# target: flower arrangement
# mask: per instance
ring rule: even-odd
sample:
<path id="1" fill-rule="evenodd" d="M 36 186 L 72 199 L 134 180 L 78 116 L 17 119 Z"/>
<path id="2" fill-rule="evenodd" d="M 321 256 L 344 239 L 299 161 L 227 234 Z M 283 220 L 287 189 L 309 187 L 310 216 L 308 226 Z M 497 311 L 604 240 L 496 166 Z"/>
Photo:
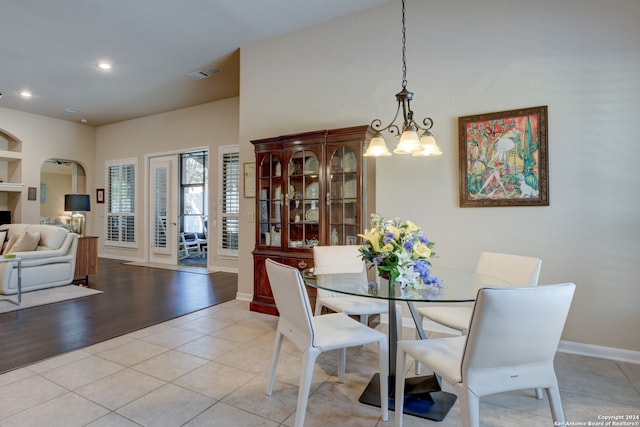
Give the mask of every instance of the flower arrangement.
<path id="1" fill-rule="evenodd" d="M 434 288 L 441 289 L 442 285 L 441 279 L 431 275 L 429 259 L 436 256 L 432 249 L 435 243 L 428 240 L 420 227 L 408 220 L 403 222 L 398 218 L 387 220 L 375 214 L 371 214 L 371 228 L 360 235 L 364 240 L 359 250 L 364 261 L 377 268 L 379 276 L 388 278 L 396 283 L 400 283 L 403 288 L 408 286 L 417 289 Z"/>

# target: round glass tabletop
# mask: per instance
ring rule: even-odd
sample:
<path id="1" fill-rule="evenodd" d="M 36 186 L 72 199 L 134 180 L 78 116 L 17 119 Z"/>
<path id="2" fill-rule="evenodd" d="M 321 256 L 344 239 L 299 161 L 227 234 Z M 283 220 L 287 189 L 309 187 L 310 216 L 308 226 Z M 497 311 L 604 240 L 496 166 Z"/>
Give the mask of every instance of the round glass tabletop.
<path id="1" fill-rule="evenodd" d="M 390 286 L 388 280 L 372 277 L 375 271 L 371 271 L 369 277 L 363 272 L 350 272 L 325 270 L 322 274 L 315 274 L 313 268 L 307 269 L 301 272 L 304 282 L 308 285 L 316 288 L 338 293 L 359 296 L 391 300 L 422 302 L 465 302 L 474 301 L 478 290 L 485 287 L 502 287 L 510 285 L 505 280 L 464 270 L 439 267 L 432 267 L 432 276 L 438 277 L 441 281 L 441 288 L 430 286 L 424 289 L 416 289 L 412 287 L 396 284 Z"/>

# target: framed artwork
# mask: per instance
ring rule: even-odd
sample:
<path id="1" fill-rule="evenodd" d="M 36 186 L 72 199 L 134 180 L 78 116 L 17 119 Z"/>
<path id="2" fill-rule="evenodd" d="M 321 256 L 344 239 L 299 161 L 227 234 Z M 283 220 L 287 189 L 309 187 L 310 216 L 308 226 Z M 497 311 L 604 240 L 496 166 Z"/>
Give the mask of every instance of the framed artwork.
<path id="1" fill-rule="evenodd" d="M 547 106 L 536 107 L 461 117 L 458 120 L 459 136 L 460 207 L 521 206 L 549 206 L 548 189 L 547 126 Z"/>
<path id="2" fill-rule="evenodd" d="M 29 201 L 33 201 L 37 200 L 37 187 L 28 187 L 28 199 Z"/>
<path id="3" fill-rule="evenodd" d="M 105 203 L 105 192 L 104 188 L 100 188 L 96 189 L 96 203 Z"/>
<path id="4" fill-rule="evenodd" d="M 244 163 L 243 166 L 244 197 L 247 198 L 256 197 L 256 167 L 255 163 Z"/>

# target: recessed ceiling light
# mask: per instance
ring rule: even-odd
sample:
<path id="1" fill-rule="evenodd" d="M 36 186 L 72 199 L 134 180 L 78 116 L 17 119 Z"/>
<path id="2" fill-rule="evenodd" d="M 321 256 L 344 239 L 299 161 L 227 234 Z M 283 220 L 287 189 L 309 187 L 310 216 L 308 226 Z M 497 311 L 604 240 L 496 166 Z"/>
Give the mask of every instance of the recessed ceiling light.
<path id="1" fill-rule="evenodd" d="M 98 68 L 100 68 L 102 70 L 111 70 L 112 66 L 112 64 L 108 62 L 103 61 L 98 63 Z"/>
<path id="2" fill-rule="evenodd" d="M 32 97 L 32 93 L 31 92 L 27 90 L 24 90 L 20 92 L 20 96 L 22 96 L 24 98 L 30 98 Z"/>

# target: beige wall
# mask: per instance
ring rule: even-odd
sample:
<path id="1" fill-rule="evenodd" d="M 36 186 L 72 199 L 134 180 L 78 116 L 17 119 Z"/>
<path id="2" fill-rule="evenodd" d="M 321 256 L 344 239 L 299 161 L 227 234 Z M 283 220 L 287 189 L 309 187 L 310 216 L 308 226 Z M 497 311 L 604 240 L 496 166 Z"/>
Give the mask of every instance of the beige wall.
<path id="1" fill-rule="evenodd" d="M 45 202 L 40 204 L 40 216 L 49 216 L 51 217 L 64 215 L 64 195 L 71 193 L 72 183 L 72 176 L 67 174 L 47 173 L 41 173 L 41 183 L 45 185 Z M 37 198 L 41 199 L 41 194 L 39 194 Z"/>
<path id="2" fill-rule="evenodd" d="M 540 283 L 576 282 L 577 290 L 562 340 L 584 344 L 594 353 L 601 345 L 626 356 L 625 350 L 640 352 L 640 262 L 640 203 L 635 185 L 640 155 L 635 122 L 640 115 L 640 27 L 635 20 L 640 14 L 640 2 L 633 0 L 602 2 L 595 0 L 531 1 L 493 0 L 458 2 L 409 0 L 407 6 L 407 57 L 409 89 L 415 92 L 413 107 L 418 119 L 429 114 L 435 121 L 434 133 L 445 154 L 438 158 L 409 158 L 396 156 L 377 160 L 377 213 L 408 218 L 424 227 L 439 256 L 434 264 L 472 269 L 481 249 L 542 257 L 543 263 Z M 240 141 L 242 162 L 253 161 L 251 139 L 309 130 L 365 124 L 376 118 L 390 121 L 395 111 L 394 94 L 401 89 L 400 3 L 395 1 L 369 10 L 241 49 Z M 457 117 L 541 105 L 549 106 L 550 207 L 458 208 Z M 241 258 L 249 261 L 254 243 L 254 199 L 242 199 Z M 252 294 L 252 268 L 239 271 L 239 294 Z"/>
<path id="3" fill-rule="evenodd" d="M 95 128 L 90 126 L 7 109 L 0 107 L 0 129 L 22 142 L 22 180 L 24 187 L 20 200 L 20 214 L 13 218 L 13 222 L 38 223 L 40 215 L 39 189 L 41 179 L 40 174 L 41 166 L 47 158 L 62 158 L 76 161 L 86 170 L 94 170 L 95 148 Z M 27 187 L 38 187 L 38 196 L 36 201 L 27 201 Z M 93 234 L 93 212 L 88 212 L 86 216 L 88 221 L 87 234 Z M 91 176 L 87 180 L 87 189 L 96 188 Z M 91 199 L 93 211 L 95 201 L 93 195 Z"/>
<path id="4" fill-rule="evenodd" d="M 218 167 L 218 146 L 238 144 L 238 98 L 230 98 L 225 100 L 100 127 L 97 131 L 96 146 L 96 166 L 93 177 L 99 187 L 105 187 L 105 162 L 109 160 L 136 158 L 138 162 L 137 194 L 145 197 L 137 197 L 136 211 L 145 214 L 137 216 L 140 226 L 136 228 L 136 240 L 138 244 L 137 249 L 125 249 L 101 246 L 100 251 L 101 255 L 117 258 L 143 261 L 148 259 L 144 243 L 147 230 L 143 221 L 147 218 L 146 205 L 146 196 L 148 192 L 146 177 L 148 172 L 145 163 L 145 155 L 164 153 L 176 153 L 196 149 L 209 148 L 209 179 L 210 201 L 209 208 L 210 218 L 217 209 Z M 238 265 L 237 260 L 219 258 L 216 253 L 216 245 L 209 245 L 209 267 L 235 271 Z M 101 225 L 104 220 L 104 203 L 96 208 L 96 219 Z M 210 225 L 209 234 L 213 236 L 218 230 Z M 103 238 L 103 230 L 99 229 L 99 236 Z"/>

